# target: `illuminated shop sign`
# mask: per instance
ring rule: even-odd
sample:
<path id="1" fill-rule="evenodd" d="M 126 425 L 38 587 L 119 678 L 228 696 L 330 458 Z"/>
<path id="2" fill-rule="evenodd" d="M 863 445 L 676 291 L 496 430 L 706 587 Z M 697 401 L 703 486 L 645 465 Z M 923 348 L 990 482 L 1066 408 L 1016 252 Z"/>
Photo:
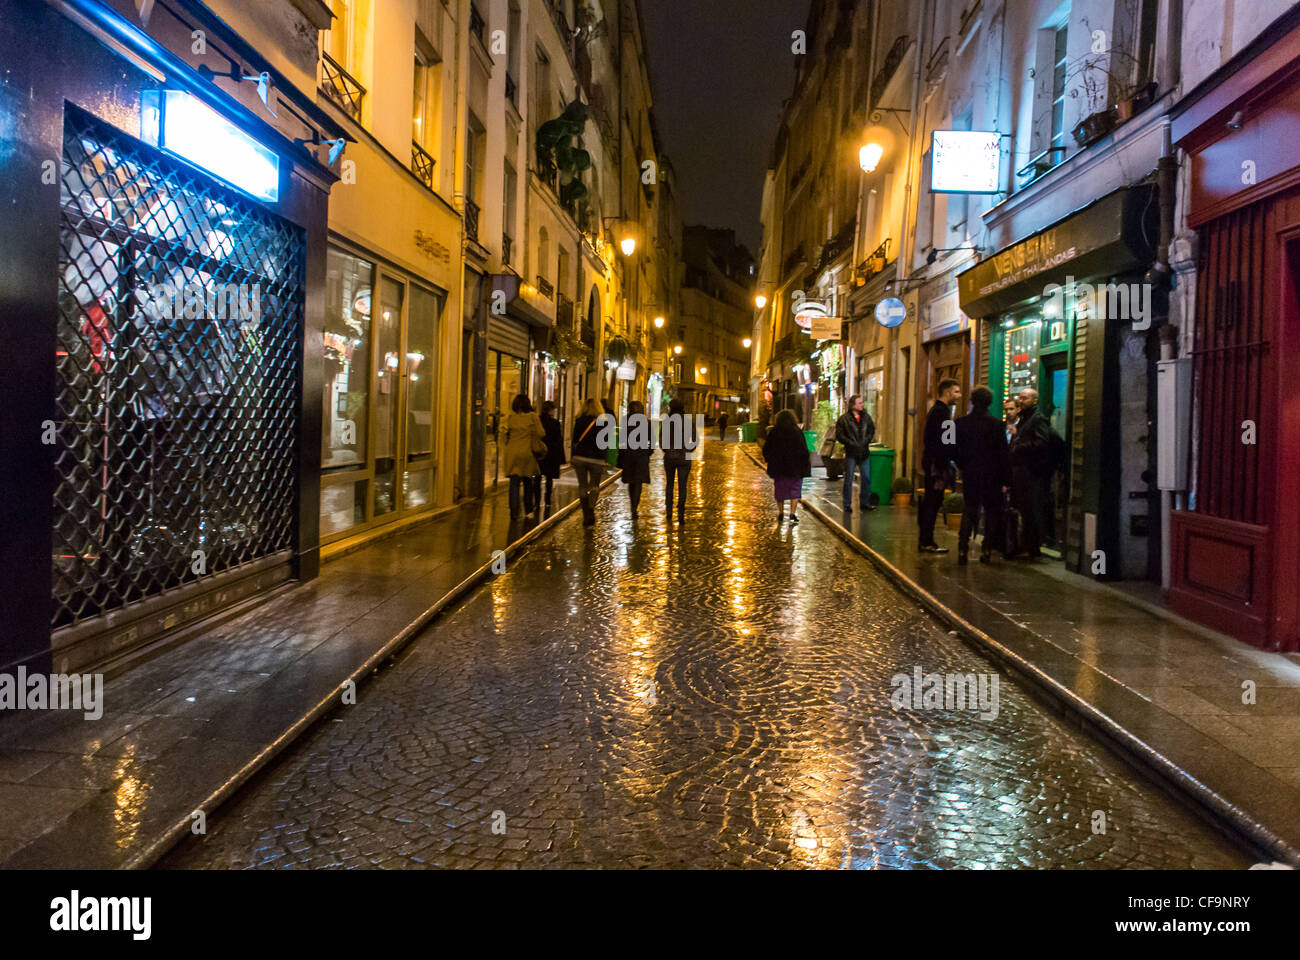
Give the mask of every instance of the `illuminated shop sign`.
<path id="1" fill-rule="evenodd" d="M 278 200 L 279 175 L 278 156 L 197 98 L 183 91 L 148 91 L 142 98 L 142 138 L 153 145 L 203 169 L 229 184 L 259 200 L 274 202 Z"/>
<path id="2" fill-rule="evenodd" d="M 933 131 L 931 158 L 931 192 L 938 193 L 993 194 L 1001 192 L 1001 134 L 996 132 L 974 131 L 937 131 Z"/>
<path id="3" fill-rule="evenodd" d="M 796 297 L 792 306 L 795 322 L 804 332 L 810 332 L 814 320 L 829 317 L 829 307 L 822 301 L 814 299 Z"/>

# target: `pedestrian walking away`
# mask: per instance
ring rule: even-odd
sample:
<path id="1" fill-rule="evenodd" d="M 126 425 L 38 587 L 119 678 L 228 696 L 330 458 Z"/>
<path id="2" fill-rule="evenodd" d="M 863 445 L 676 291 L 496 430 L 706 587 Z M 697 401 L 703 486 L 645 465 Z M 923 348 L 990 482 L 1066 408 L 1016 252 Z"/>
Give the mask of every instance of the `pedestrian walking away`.
<path id="1" fill-rule="evenodd" d="M 639 401 L 631 401 L 628 406 L 627 426 L 625 434 L 620 440 L 617 465 L 622 471 L 621 482 L 627 485 L 632 515 L 636 519 L 644 486 L 650 482 L 649 466 L 652 450 L 651 426 L 644 412 L 644 404 Z"/>
<path id="2" fill-rule="evenodd" d="M 556 404 L 548 399 L 542 404 L 540 416 L 544 431 L 544 440 L 547 450 L 546 454 L 541 458 L 539 465 L 541 471 L 535 482 L 535 501 L 542 502 L 541 482 L 545 477 L 544 506 L 550 507 L 552 502 L 553 483 L 559 477 L 561 468 L 566 462 L 563 438 L 562 426 L 555 416 Z"/>
<path id="3" fill-rule="evenodd" d="M 767 466 L 767 473 L 774 481 L 774 496 L 778 506 L 778 521 L 785 520 L 785 502 L 791 502 L 790 519 L 792 524 L 798 524 L 797 510 L 802 497 L 802 480 L 811 476 L 811 459 L 806 440 L 792 411 L 784 410 L 777 417 L 762 450 Z"/>
<path id="4" fill-rule="evenodd" d="M 1031 388 L 1024 388 L 1017 396 L 1020 413 L 1009 450 L 1012 473 L 1012 496 L 1022 520 L 1022 548 L 1027 558 L 1034 559 L 1044 556 L 1040 550 L 1044 533 L 1043 518 L 1051 507 L 1044 508 L 1043 499 L 1050 496 L 1050 483 L 1054 469 L 1051 462 L 1053 454 L 1051 422 L 1038 410 L 1038 392 Z"/>
<path id="5" fill-rule="evenodd" d="M 584 526 L 589 527 L 595 525 L 595 509 L 599 496 L 600 484 L 608 467 L 605 450 L 600 447 L 599 440 L 604 422 L 609 415 L 604 413 L 599 402 L 593 398 L 587 400 L 574 422 L 570 457 L 579 485 L 579 498 L 584 519 Z"/>
<path id="6" fill-rule="evenodd" d="M 855 475 L 860 473 L 860 505 L 863 510 L 875 510 L 870 501 L 870 478 L 869 451 L 875 436 L 875 423 L 865 410 L 863 398 L 859 395 L 853 395 L 849 400 L 847 412 L 836 422 L 835 440 L 845 447 L 845 460 L 842 502 L 845 513 L 852 513 L 853 488 Z"/>
<path id="7" fill-rule="evenodd" d="M 952 462 L 955 451 L 955 435 L 948 426 L 951 419 L 952 405 L 961 399 L 960 385 L 953 379 L 944 379 L 939 383 L 937 400 L 927 415 L 923 437 L 922 474 L 923 494 L 918 516 L 919 532 L 919 551 L 929 553 L 948 553 L 947 549 L 937 545 L 934 536 L 934 529 L 946 489 L 955 479 L 955 470 Z"/>
<path id="8" fill-rule="evenodd" d="M 728 414 L 724 412 L 719 415 L 717 422 L 719 430 L 719 437 L 724 443 L 726 440 L 726 431 L 729 419 Z"/>
<path id="9" fill-rule="evenodd" d="M 985 386 L 977 386 L 971 393 L 971 413 L 956 420 L 956 464 L 960 468 L 965 505 L 959 535 L 958 564 L 967 564 L 970 540 L 978 526 L 981 510 L 985 516 L 980 562 L 989 563 L 994 545 L 1005 551 L 1003 535 L 1003 512 L 1004 498 L 1010 483 L 1010 463 L 1004 425 L 989 410 L 993 400 L 992 392 Z"/>
<path id="10" fill-rule="evenodd" d="M 665 480 L 665 499 L 668 522 L 672 522 L 674 487 L 677 492 L 677 520 L 682 523 L 685 518 L 685 505 L 687 497 L 687 483 L 691 467 L 689 456 L 698 446 L 699 438 L 694 436 L 686 416 L 683 403 L 678 399 L 673 399 L 668 406 L 668 415 L 661 425 L 659 442 L 663 453 Z"/>
<path id="11" fill-rule="evenodd" d="M 511 404 L 512 414 L 507 418 L 504 451 L 505 471 L 509 479 L 509 502 L 511 518 L 516 519 L 520 514 L 520 495 L 523 491 L 523 512 L 530 514 L 539 509 L 535 495 L 537 487 L 533 479 L 540 476 L 539 457 L 545 455 L 547 450 L 544 440 L 545 432 L 539 416 L 532 408 L 529 398 L 523 394 L 518 394 Z"/>

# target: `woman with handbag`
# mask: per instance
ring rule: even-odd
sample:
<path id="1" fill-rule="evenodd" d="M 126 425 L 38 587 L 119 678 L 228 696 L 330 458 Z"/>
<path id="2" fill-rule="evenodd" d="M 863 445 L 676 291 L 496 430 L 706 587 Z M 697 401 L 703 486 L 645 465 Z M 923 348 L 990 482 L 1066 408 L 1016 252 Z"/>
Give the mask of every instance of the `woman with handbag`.
<path id="1" fill-rule="evenodd" d="M 520 492 L 522 488 L 525 514 L 536 512 L 538 505 L 533 479 L 540 473 L 538 459 L 547 453 L 544 427 L 526 395 L 517 395 L 511 405 L 512 413 L 506 420 L 505 443 L 503 453 L 506 474 L 509 478 L 509 502 L 512 521 L 520 516 Z"/>
<path id="2" fill-rule="evenodd" d="M 806 440 L 792 411 L 784 409 L 777 417 L 774 427 L 770 430 L 762 451 L 767 464 L 767 473 L 774 481 L 774 497 L 778 504 L 778 521 L 785 520 L 785 501 L 791 501 L 790 521 L 793 525 L 798 523 L 797 509 L 802 496 L 802 480 L 811 475 L 811 459 Z"/>
<path id="3" fill-rule="evenodd" d="M 603 413 L 600 404 L 594 399 L 588 399 L 574 421 L 570 459 L 579 483 L 579 496 L 584 518 L 584 526 L 590 527 L 595 525 L 595 508 L 599 495 L 600 483 L 608 466 L 606 450 L 602 449 L 598 441 L 602 431 L 601 422 L 607 415 Z"/>

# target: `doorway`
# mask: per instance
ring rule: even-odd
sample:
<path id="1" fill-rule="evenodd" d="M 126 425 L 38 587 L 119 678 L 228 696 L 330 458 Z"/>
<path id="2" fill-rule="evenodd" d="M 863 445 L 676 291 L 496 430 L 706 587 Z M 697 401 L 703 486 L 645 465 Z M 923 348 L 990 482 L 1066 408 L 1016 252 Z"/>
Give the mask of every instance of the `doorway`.
<path id="1" fill-rule="evenodd" d="M 1039 376 L 1039 409 L 1049 420 L 1052 433 L 1064 442 L 1064 449 L 1070 449 L 1069 410 L 1069 372 L 1067 351 L 1059 351 L 1041 356 Z M 1044 547 L 1060 551 L 1066 523 L 1066 512 L 1070 465 L 1068 456 L 1060 466 L 1060 471 L 1053 475 L 1051 517 L 1054 529 L 1043 532 Z"/>
<path id="2" fill-rule="evenodd" d="M 494 488 L 501 479 L 500 446 L 503 439 L 500 433 L 504 418 L 510 415 L 512 402 L 518 394 L 525 392 L 527 384 L 526 370 L 527 360 L 490 348 L 487 353 L 487 362 L 485 400 L 485 488 Z"/>

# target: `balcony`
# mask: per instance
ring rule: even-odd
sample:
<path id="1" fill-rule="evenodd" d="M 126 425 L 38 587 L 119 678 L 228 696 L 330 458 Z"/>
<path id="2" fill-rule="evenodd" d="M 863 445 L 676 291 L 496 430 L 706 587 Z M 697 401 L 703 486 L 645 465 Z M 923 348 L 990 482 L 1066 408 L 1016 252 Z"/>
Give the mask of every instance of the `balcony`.
<path id="1" fill-rule="evenodd" d="M 413 139 L 412 144 L 412 154 L 411 167 L 412 171 L 428 189 L 434 190 L 434 168 L 437 161 L 417 143 Z"/>
<path id="2" fill-rule="evenodd" d="M 513 240 L 511 236 L 503 233 L 501 244 L 501 261 L 503 266 L 509 266 L 511 257 Z"/>
<path id="3" fill-rule="evenodd" d="M 328 54 L 322 53 L 321 62 L 320 92 L 356 121 L 360 124 L 363 98 L 366 92 L 365 88 Z"/>
<path id="4" fill-rule="evenodd" d="M 511 74 L 507 71 L 505 79 L 505 96 L 510 103 L 518 110 L 518 101 L 517 97 L 518 93 L 517 82 Z"/>
<path id="5" fill-rule="evenodd" d="M 477 38 L 480 43 L 486 46 L 485 37 L 485 20 L 475 4 L 471 4 L 470 9 L 470 34 Z"/>
<path id="6" fill-rule="evenodd" d="M 539 275 L 537 278 L 537 287 L 542 296 L 548 300 L 554 299 L 554 286 L 544 277 Z"/>
<path id="7" fill-rule="evenodd" d="M 471 241 L 478 242 L 479 236 L 479 220 L 480 210 L 479 206 L 466 198 L 464 212 L 464 224 L 466 235 Z"/>
<path id="8" fill-rule="evenodd" d="M 897 37 L 886 56 L 882 66 L 873 80 L 871 90 L 871 104 L 873 109 L 878 106 L 886 88 L 900 66 L 906 54 L 908 46 L 908 35 L 901 35 Z"/>
<path id="9" fill-rule="evenodd" d="M 556 298 L 556 327 L 567 332 L 573 330 L 574 316 L 574 301 L 562 294 L 558 294 Z"/>

